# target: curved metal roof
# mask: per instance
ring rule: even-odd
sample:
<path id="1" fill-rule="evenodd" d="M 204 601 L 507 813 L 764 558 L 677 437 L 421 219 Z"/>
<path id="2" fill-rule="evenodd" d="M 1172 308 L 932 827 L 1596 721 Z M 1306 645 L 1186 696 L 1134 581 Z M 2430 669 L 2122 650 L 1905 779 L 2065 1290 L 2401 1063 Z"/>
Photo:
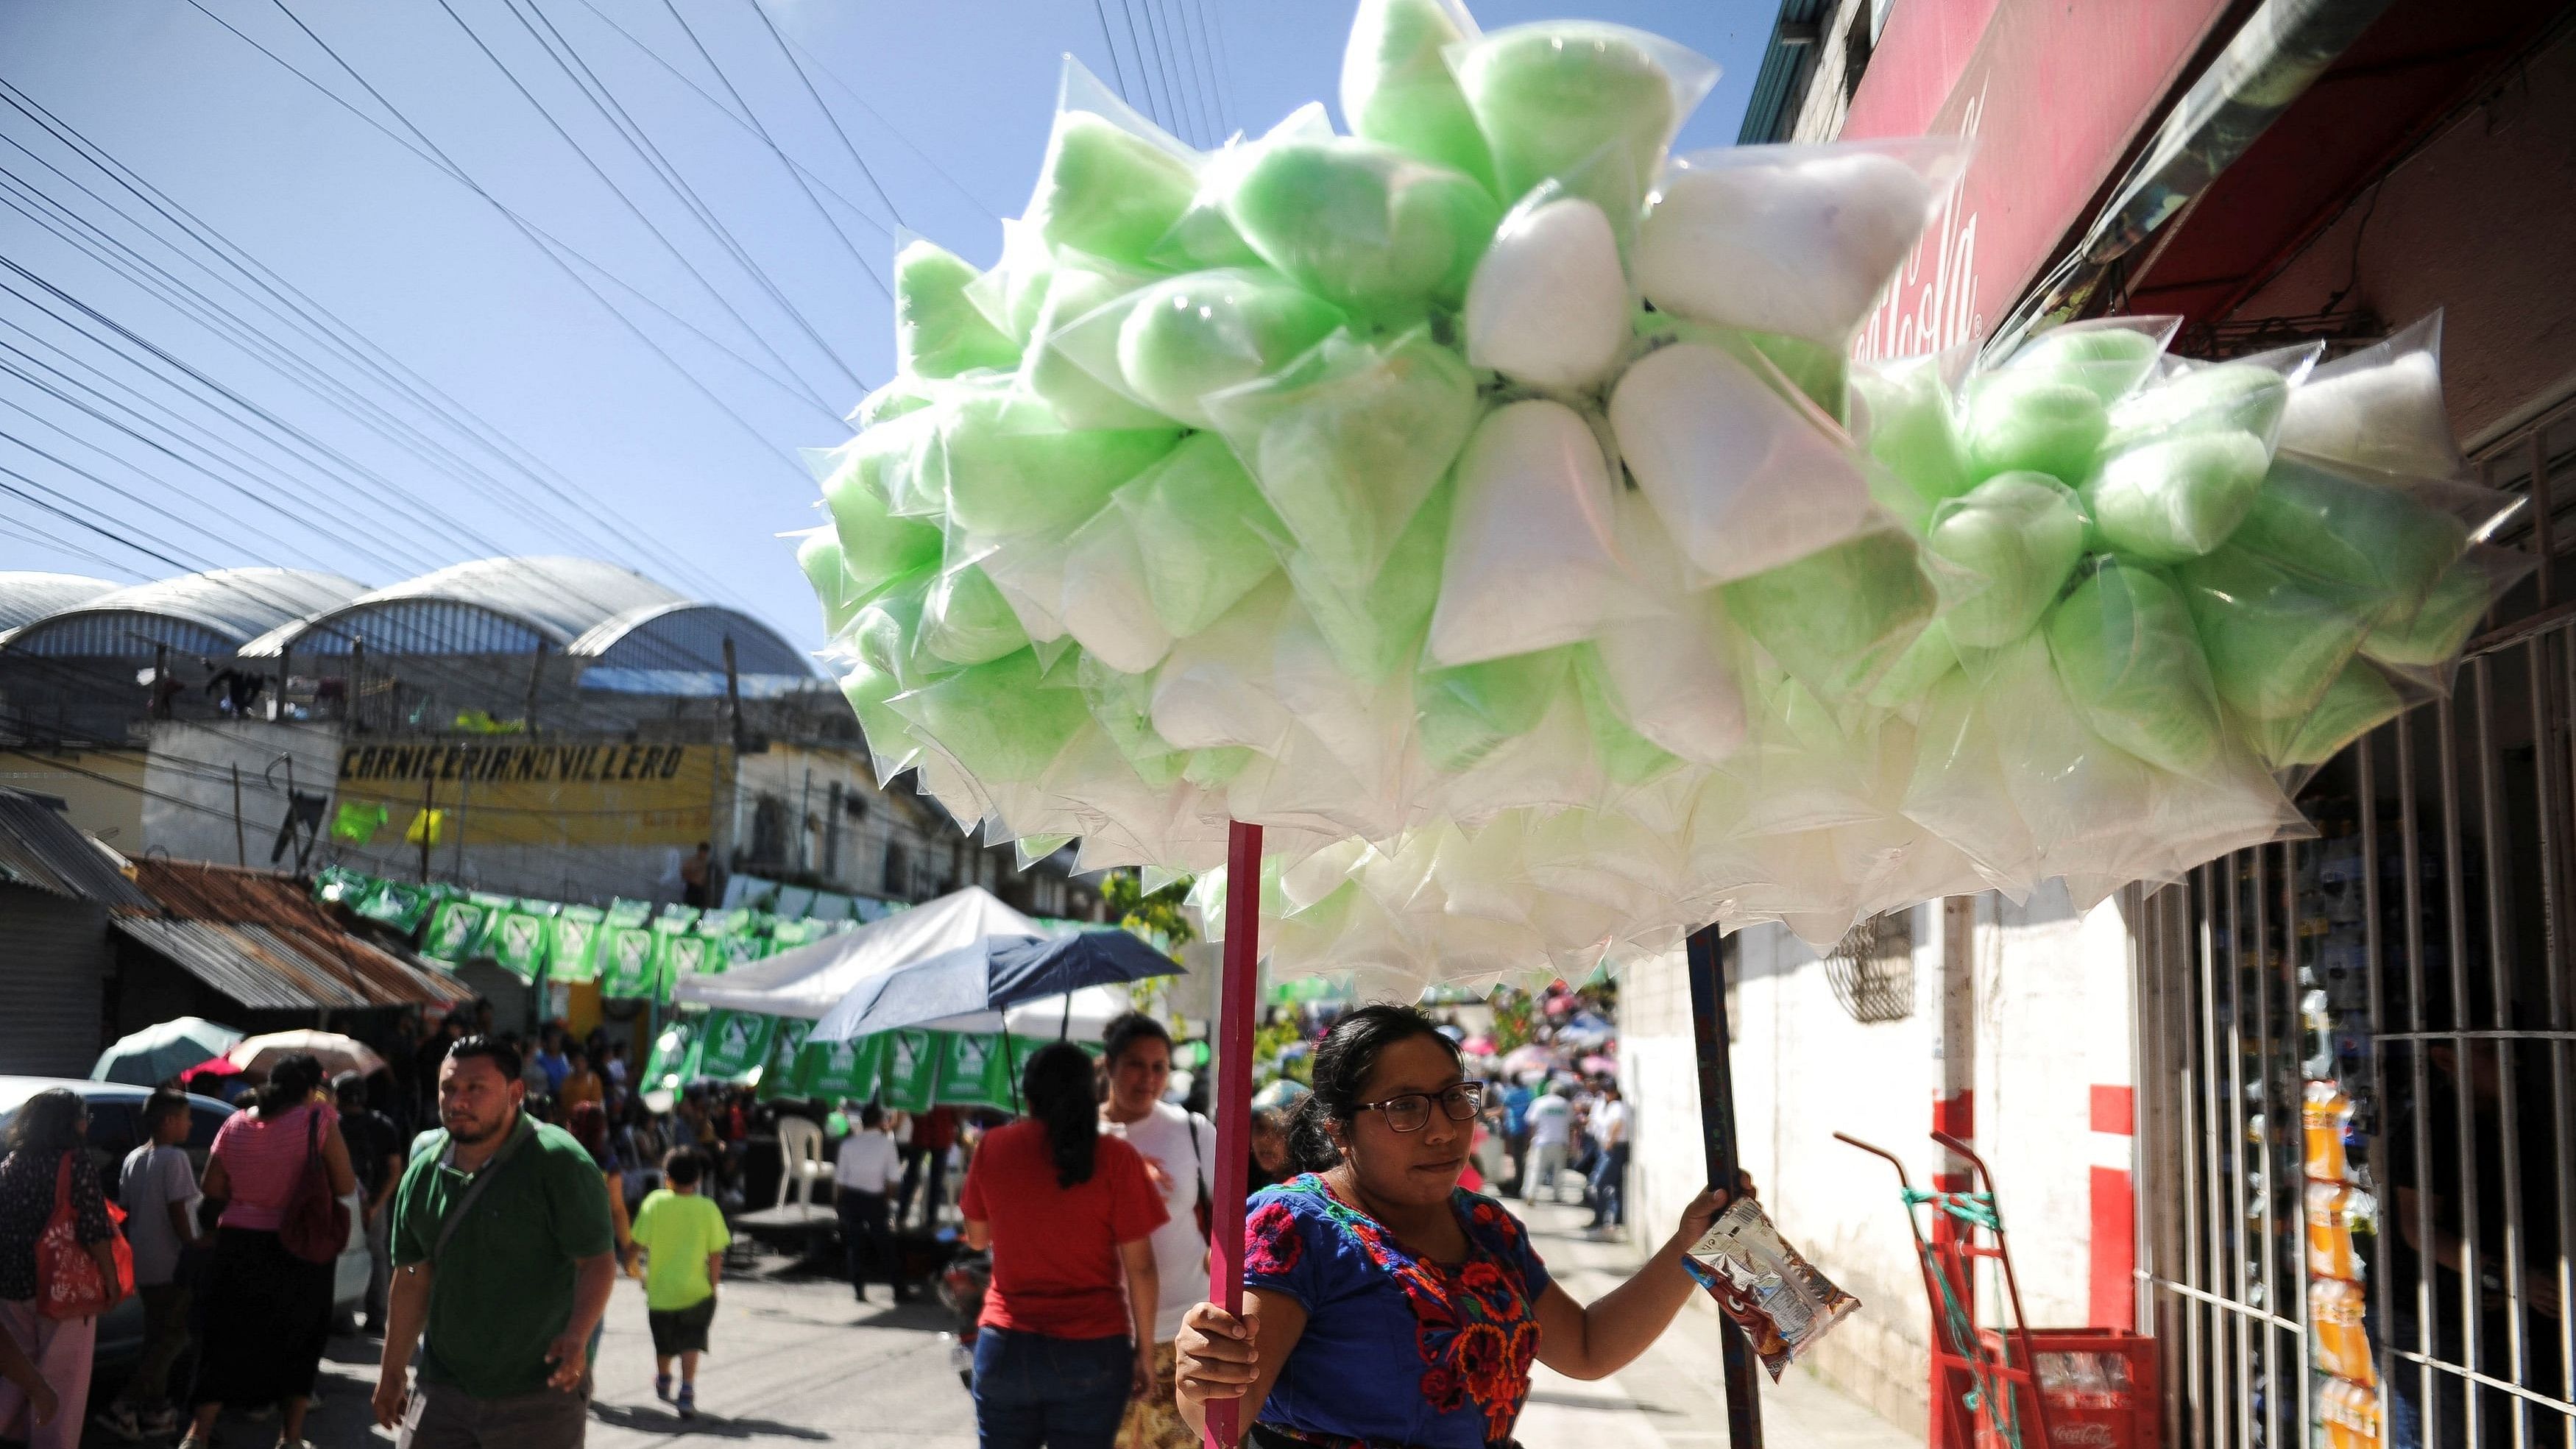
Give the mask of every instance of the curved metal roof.
<path id="1" fill-rule="evenodd" d="M 681 653 L 692 667 L 711 659 L 721 667 L 721 639 L 730 635 L 736 642 L 740 669 L 752 673 L 815 673 L 811 661 L 765 624 L 737 610 L 718 605 L 686 602 L 643 607 L 602 622 L 575 640 L 566 652 L 575 656 L 604 658 L 621 645 L 652 647 Z M 717 641 L 713 654 L 696 648 L 692 635 L 703 634 Z"/>
<path id="2" fill-rule="evenodd" d="M 685 597 L 629 569 L 599 560 L 568 556 L 531 556 L 483 559 L 452 565 L 388 587 L 359 594 L 272 630 L 242 647 L 246 656 L 270 656 L 295 648 L 303 637 L 379 606 L 411 602 L 461 604 L 522 624 L 559 651 L 606 622 L 625 614 L 688 603 Z"/>
<path id="3" fill-rule="evenodd" d="M 36 571 L 0 571 L 0 634 L 45 616 L 80 604 L 119 587 L 110 581 L 72 574 Z"/>
<path id="4" fill-rule="evenodd" d="M 102 591 L 68 607 L 51 610 L 0 637 L 0 644 L 20 644 L 37 631 L 60 626 L 88 615 L 115 613 L 153 615 L 194 624 L 238 645 L 293 620 L 334 608 L 362 594 L 365 586 L 344 576 L 320 571 L 260 567 L 214 570 Z"/>

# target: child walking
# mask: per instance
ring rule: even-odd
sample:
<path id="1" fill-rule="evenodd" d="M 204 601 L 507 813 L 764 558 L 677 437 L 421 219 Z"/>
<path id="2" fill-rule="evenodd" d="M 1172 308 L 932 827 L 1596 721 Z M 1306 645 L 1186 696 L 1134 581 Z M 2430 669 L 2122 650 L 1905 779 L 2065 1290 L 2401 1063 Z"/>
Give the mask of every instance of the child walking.
<path id="1" fill-rule="evenodd" d="M 657 1396 L 674 1404 L 681 1418 L 695 1417 L 695 1382 L 700 1355 L 706 1351 L 724 1253 L 731 1236 L 720 1207 L 701 1193 L 703 1163 L 696 1153 L 686 1148 L 671 1151 L 662 1162 L 665 1186 L 647 1195 L 633 1219 L 632 1240 L 645 1256 L 648 1321 L 654 1344 Z M 671 1372 L 673 1358 L 680 1361 L 680 1384 L 674 1397 Z"/>
<path id="2" fill-rule="evenodd" d="M 125 1231 L 132 1249 L 137 1289 L 144 1307 L 146 1343 L 124 1388 L 95 1421 L 111 1435 L 127 1442 L 174 1433 L 181 1422 L 169 1391 L 173 1372 L 190 1344 L 190 1288 L 181 1264 L 188 1251 L 207 1245 L 197 1230 L 198 1179 L 183 1147 L 192 1126 L 187 1096 L 165 1087 L 154 1092 L 142 1109 L 142 1125 L 150 1140 L 134 1148 L 123 1164 L 119 1198 L 128 1215 Z"/>

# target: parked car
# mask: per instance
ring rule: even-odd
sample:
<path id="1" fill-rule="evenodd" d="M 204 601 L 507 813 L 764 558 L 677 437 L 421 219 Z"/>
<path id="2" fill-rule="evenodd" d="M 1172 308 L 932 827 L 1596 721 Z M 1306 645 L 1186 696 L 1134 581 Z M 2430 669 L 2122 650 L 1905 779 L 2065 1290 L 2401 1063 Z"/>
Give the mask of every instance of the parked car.
<path id="1" fill-rule="evenodd" d="M 126 1155 L 143 1140 L 141 1109 L 152 1093 L 145 1087 L 85 1080 L 0 1076 L 0 1135 L 4 1135 L 21 1104 L 36 1093 L 56 1087 L 71 1089 L 85 1099 L 88 1113 L 87 1147 L 103 1184 L 113 1197 Z M 144 1322 L 139 1298 L 129 1297 L 102 1319 L 98 1329 L 93 1382 L 112 1390 L 121 1378 L 115 1371 L 138 1357 L 143 1347 Z M 334 1265 L 334 1319 L 362 1312 L 370 1265 L 363 1233 L 355 1230 L 360 1200 L 354 1192 L 343 1199 L 351 1209 L 352 1239 Z M 191 1128 L 184 1147 L 200 1176 L 217 1130 L 234 1109 L 221 1101 L 190 1095 Z"/>

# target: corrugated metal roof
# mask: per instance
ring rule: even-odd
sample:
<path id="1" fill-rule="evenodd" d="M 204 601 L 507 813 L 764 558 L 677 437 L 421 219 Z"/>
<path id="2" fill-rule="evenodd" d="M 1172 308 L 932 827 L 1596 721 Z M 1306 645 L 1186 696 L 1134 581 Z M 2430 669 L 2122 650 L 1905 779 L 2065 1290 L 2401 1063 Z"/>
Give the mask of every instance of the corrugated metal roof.
<path id="1" fill-rule="evenodd" d="M 345 629 L 349 618 L 374 605 L 423 600 L 469 604 L 520 621 L 543 635 L 559 651 L 593 629 L 624 614 L 688 602 L 685 597 L 636 572 L 604 561 L 570 556 L 529 556 L 486 559 L 457 564 L 337 603 L 304 618 L 276 627 L 243 647 L 244 655 L 269 656 L 294 648 L 303 635 L 319 628 Z"/>
<path id="2" fill-rule="evenodd" d="M 116 925 L 127 934 L 251 1010 L 449 1004 L 472 999 L 472 989 L 444 974 L 411 963 L 342 928 L 295 879 L 264 872 L 205 864 L 145 859 L 136 863 L 137 882 L 161 915 L 119 918 Z"/>
<path id="3" fill-rule="evenodd" d="M 59 896 L 120 908 L 147 909 L 153 904 L 122 872 L 123 860 L 70 824 L 58 810 L 41 798 L 16 789 L 0 788 L 0 881 L 24 885 Z"/>
<path id="4" fill-rule="evenodd" d="M 68 608 L 56 610 L 0 638 L 0 644 L 20 643 L 22 636 L 85 613 L 114 611 L 155 614 L 194 623 L 237 643 L 251 639 L 291 620 L 335 607 L 363 593 L 364 584 L 327 572 L 274 568 L 241 568 L 207 571 L 110 590 Z"/>
<path id="5" fill-rule="evenodd" d="M 51 613 L 80 604 L 119 587 L 110 581 L 71 574 L 37 571 L 0 571 L 0 632 L 11 630 Z"/>

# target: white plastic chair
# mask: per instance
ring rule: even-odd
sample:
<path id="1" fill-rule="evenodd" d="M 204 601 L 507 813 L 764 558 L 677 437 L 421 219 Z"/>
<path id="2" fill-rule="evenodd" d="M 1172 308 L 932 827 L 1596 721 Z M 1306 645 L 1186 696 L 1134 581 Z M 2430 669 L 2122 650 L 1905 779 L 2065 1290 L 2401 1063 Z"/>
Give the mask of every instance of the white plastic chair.
<path id="1" fill-rule="evenodd" d="M 831 1182 L 834 1172 L 833 1164 L 824 1157 L 824 1133 L 820 1126 L 802 1117 L 782 1115 L 777 1124 L 782 1161 L 778 1205 L 783 1208 L 792 1200 L 811 1207 L 814 1202 L 813 1185 L 818 1182 Z"/>

